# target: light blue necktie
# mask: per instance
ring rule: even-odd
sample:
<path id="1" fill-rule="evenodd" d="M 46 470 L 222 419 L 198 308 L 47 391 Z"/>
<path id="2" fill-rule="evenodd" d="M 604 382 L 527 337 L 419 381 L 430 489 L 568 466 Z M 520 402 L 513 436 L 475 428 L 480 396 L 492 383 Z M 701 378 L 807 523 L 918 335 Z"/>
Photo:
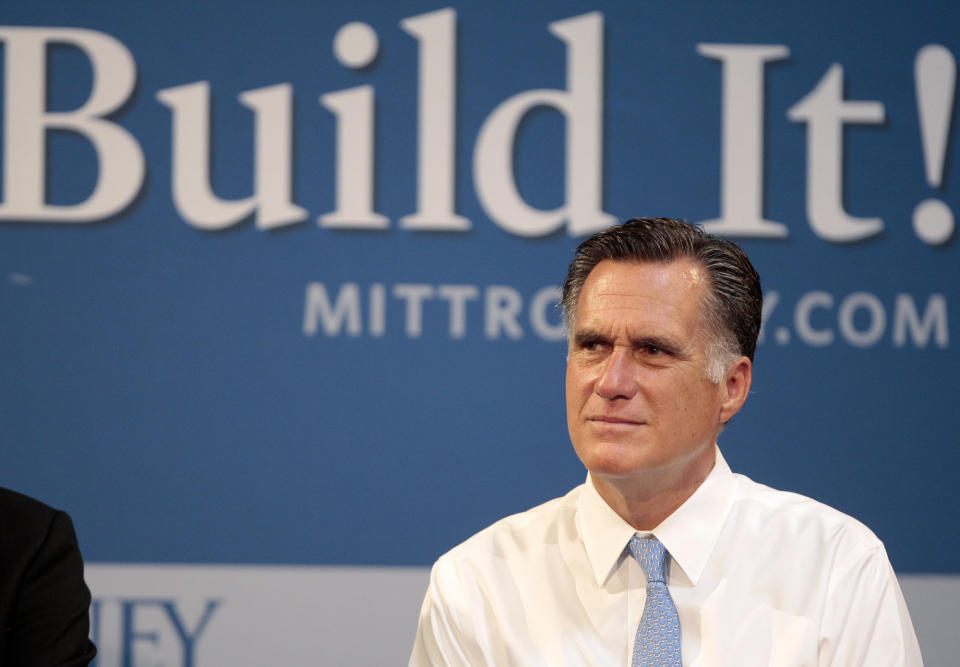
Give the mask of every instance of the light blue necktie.
<path id="1" fill-rule="evenodd" d="M 665 582 L 664 571 L 665 549 L 661 542 L 652 536 L 643 540 L 634 534 L 629 543 L 628 550 L 641 566 L 647 580 L 645 605 L 636 636 L 631 667 L 681 667 L 681 656 L 680 625 L 677 610 Z"/>

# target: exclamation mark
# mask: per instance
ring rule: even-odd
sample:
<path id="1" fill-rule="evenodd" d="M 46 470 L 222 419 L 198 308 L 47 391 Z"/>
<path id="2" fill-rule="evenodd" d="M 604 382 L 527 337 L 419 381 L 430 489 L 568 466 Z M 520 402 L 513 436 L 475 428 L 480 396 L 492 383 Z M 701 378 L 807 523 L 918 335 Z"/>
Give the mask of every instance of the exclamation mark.
<path id="1" fill-rule="evenodd" d="M 942 185 L 944 168 L 952 114 L 956 76 L 956 64 L 950 51 L 941 45 L 929 44 L 919 50 L 915 60 L 915 81 L 924 159 L 926 170 L 926 178 L 930 186 L 938 188 Z M 954 217 L 950 208 L 942 200 L 931 198 L 920 202 L 913 211 L 913 229 L 921 240 L 931 245 L 940 245 L 950 238 L 954 229 Z"/>

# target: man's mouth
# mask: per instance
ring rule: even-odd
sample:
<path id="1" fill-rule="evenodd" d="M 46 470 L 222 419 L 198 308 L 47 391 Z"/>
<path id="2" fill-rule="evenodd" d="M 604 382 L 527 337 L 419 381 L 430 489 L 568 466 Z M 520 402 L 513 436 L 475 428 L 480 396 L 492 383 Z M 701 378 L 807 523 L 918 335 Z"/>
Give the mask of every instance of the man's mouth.
<path id="1" fill-rule="evenodd" d="M 605 424 L 618 425 L 641 425 L 646 422 L 640 419 L 618 416 L 598 415 L 588 417 L 588 421 Z"/>

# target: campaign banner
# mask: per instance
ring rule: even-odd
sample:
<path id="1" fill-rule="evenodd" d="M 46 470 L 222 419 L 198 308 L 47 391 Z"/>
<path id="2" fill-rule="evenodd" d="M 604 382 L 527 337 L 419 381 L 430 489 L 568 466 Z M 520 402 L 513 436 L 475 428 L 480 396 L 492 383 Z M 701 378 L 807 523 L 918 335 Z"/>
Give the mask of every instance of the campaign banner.
<path id="1" fill-rule="evenodd" d="M 95 667 L 124 667 L 142 665 L 197 667 L 204 665 L 282 665 L 289 667 L 316 665 L 404 665 L 412 645 L 420 602 L 430 573 L 424 568 L 265 566 L 99 564 L 87 567 L 86 576 L 95 593 L 91 611 L 91 637 L 99 648 Z"/>
<path id="2" fill-rule="evenodd" d="M 948 1 L 864 7 L 858 2 L 9 2 L 0 10 L 0 483 L 69 511 L 95 577 L 105 656 L 117 656 L 128 639 L 149 657 L 151 629 L 122 632 L 123 603 L 108 601 L 113 573 L 169 565 L 165 581 L 233 568 L 413 568 L 420 573 L 443 552 L 502 516 L 530 508 L 583 482 L 586 473 L 570 446 L 564 412 L 565 328 L 556 302 L 572 251 L 589 234 L 634 216 L 675 216 L 737 241 L 757 266 L 764 285 L 764 320 L 748 403 L 720 436 L 719 446 L 734 470 L 768 485 L 806 494 L 862 520 L 883 540 L 897 573 L 950 578 L 960 574 L 960 537 L 942 527 L 958 520 L 956 62 L 960 8 Z M 192 636 L 206 611 L 202 598 L 131 607 Z M 244 626 L 239 608 L 210 606 L 209 633 Z"/>

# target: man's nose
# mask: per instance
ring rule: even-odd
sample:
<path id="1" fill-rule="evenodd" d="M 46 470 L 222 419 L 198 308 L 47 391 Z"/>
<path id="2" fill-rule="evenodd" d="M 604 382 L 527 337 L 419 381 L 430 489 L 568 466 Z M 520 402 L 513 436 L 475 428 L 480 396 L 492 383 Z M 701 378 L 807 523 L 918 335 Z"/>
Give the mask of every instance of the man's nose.
<path id="1" fill-rule="evenodd" d="M 634 396 L 637 390 L 636 364 L 629 349 L 615 347 L 606 361 L 595 386 L 595 392 L 601 397 L 608 400 L 619 398 L 630 398 Z"/>

